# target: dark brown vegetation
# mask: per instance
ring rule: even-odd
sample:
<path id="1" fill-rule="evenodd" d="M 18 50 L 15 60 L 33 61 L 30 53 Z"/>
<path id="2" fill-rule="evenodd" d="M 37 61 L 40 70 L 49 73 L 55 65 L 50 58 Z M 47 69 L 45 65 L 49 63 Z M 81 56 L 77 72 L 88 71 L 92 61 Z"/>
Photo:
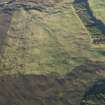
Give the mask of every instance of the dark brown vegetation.
<path id="1" fill-rule="evenodd" d="M 44 75 L 20 75 L 22 74 L 15 75 L 11 75 L 1 76 L 0 79 L 0 105 L 79 105 L 82 99 L 82 98 L 89 87 L 97 80 L 101 78 L 99 74 L 100 72 L 104 72 L 105 71 L 105 67 L 103 63 L 98 62 L 86 61 L 83 65 L 79 66 L 76 68 L 70 73 L 64 76 L 61 76 L 57 74 L 55 76 L 55 73 Z"/>
<path id="2" fill-rule="evenodd" d="M 41 4 L 51 4 L 61 2 L 63 0 L 0 0 L 0 3 L 10 3 L 17 2 L 21 3 L 25 2 L 23 3 L 30 2 L 38 4 L 40 3 Z"/>
<path id="3" fill-rule="evenodd" d="M 6 36 L 10 25 L 11 23 L 12 17 L 12 13 L 10 14 L 6 12 L 0 11 L 0 52 L 2 52 L 2 46 L 4 42 Z"/>

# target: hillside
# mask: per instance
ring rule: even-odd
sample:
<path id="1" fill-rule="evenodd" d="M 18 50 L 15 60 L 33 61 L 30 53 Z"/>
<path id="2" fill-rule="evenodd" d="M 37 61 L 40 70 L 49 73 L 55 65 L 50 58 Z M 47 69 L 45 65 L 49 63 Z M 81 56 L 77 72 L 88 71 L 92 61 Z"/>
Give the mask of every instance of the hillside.
<path id="1" fill-rule="evenodd" d="M 105 14 L 104 16 L 105 3 L 104 4 L 105 0 L 102 0 L 98 1 L 100 0 L 95 0 L 95 3 L 94 0 L 90 0 L 89 3 L 90 3 L 90 7 L 91 7 L 94 13 L 94 15 L 104 23 L 105 23 Z"/>
<path id="2" fill-rule="evenodd" d="M 64 73 L 71 71 L 74 67 L 80 64 L 89 57 L 90 59 L 92 56 L 91 51 L 89 51 L 90 45 L 89 35 L 87 34 L 86 29 L 85 29 L 72 8 L 71 2 L 67 1 L 63 1 L 53 6 L 47 6 L 43 7 L 43 5 L 39 5 L 39 6 L 35 4 L 34 5 L 29 3 L 25 4 L 24 5 L 20 2 L 16 4 L 12 3 L 8 4 L 8 8 L 4 6 L 4 10 L 6 9 L 10 14 L 7 13 L 11 19 L 8 18 L 10 23 L 7 33 L 4 44 L 3 45 L 3 53 L 1 57 L 1 71 L 5 72 L 9 72 L 13 73 L 17 72 L 34 73 L 36 74 L 53 72 Z M 8 9 L 9 8 L 12 10 L 8 11 Z"/>
<path id="3" fill-rule="evenodd" d="M 75 9 L 73 8 L 72 1 L 71 2 L 67 1 L 63 1 L 58 3 L 58 2 L 54 5 L 48 5 L 50 6 L 44 4 L 40 1 L 39 5 L 35 3 L 27 2 L 15 1 L 17 2 L 11 2 L 1 7 L 1 17 L 5 22 L 1 21 L 1 29 L 6 30 L 2 32 L 4 33 L 3 37 L 6 36 L 2 41 L 5 41 L 0 43 L 4 44 L 2 46 L 1 52 L 2 50 L 1 59 L 1 72 L 4 72 L 8 74 L 8 72 L 14 73 L 18 72 L 27 73 L 33 73 L 37 74 L 44 73 L 57 72 L 61 74 L 63 74 L 71 71 L 72 69 L 81 64 L 87 59 L 92 60 L 97 60 L 103 61 L 105 57 L 98 51 L 93 48 L 91 48 L 91 40 L 87 30 L 82 22 L 75 12 Z M 2 24 L 7 24 L 5 25 L 7 26 L 3 25 Z"/>
<path id="4" fill-rule="evenodd" d="M 99 98 L 99 103 L 94 101 L 98 99 L 95 94 L 97 93 L 99 97 L 102 92 L 105 91 L 103 84 L 99 87 L 97 87 L 97 82 L 105 79 L 105 27 L 104 22 L 105 24 L 104 8 L 105 0 L 88 0 L 0 0 L 0 105 L 62 105 L 104 105 L 104 99 Z M 92 88 L 93 93 L 90 93 Z M 100 91 L 96 92 L 98 88 Z"/>

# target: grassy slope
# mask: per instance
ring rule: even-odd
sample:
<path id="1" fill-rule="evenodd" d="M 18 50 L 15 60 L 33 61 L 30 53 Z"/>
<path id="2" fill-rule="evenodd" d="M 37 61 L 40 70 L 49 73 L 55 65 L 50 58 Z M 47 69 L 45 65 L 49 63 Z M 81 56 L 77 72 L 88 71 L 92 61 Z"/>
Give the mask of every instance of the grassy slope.
<path id="1" fill-rule="evenodd" d="M 42 73 L 57 72 L 61 74 L 63 74 L 71 71 L 72 69 L 81 64 L 87 59 L 94 60 L 104 61 L 105 57 L 91 48 L 90 37 L 86 29 L 79 18 L 76 14 L 72 6 L 68 0 L 65 0 L 57 4 L 53 7 L 48 7 L 45 12 L 44 9 L 42 12 L 34 9 L 32 10 L 28 10 L 28 11 L 21 8 L 14 12 L 10 26 L 5 40 L 4 47 L 3 45 L 4 52 L 1 57 L 1 63 L 0 68 L 1 72 L 10 73 L 15 73 L 19 72 L 26 73 L 33 73 L 38 74 Z"/>
<path id="2" fill-rule="evenodd" d="M 4 53 L 2 58 L 1 59 L 1 71 L 5 72 L 9 72 L 13 73 L 16 72 L 35 73 L 39 74 L 40 73 L 54 72 L 63 73 L 69 72 L 76 66 L 82 63 L 87 59 L 92 59 L 93 54 L 90 50 L 90 40 L 86 30 L 83 26 L 82 24 L 75 14 L 70 3 L 67 1 L 59 3 L 59 4 L 52 8 L 48 8 L 46 12 L 42 12 L 34 10 L 31 10 L 27 11 L 23 9 L 22 8 L 14 12 L 10 27 L 9 26 L 8 34 L 5 41 L 4 48 Z"/>
<path id="3" fill-rule="evenodd" d="M 105 11 L 105 0 L 89 0 L 90 5 L 93 11 L 95 16 L 99 19 L 105 23 L 105 13 L 104 15 Z"/>
<path id="4" fill-rule="evenodd" d="M 57 5 L 53 8 L 48 8 L 47 12 L 42 12 L 35 10 L 31 10 L 27 11 L 22 8 L 14 12 L 13 16 L 3 48 L 4 52 L 1 57 L 0 73 L 8 73 L 10 74 L 20 72 L 32 74 L 37 74 L 51 72 L 57 72 L 63 74 L 72 71 L 70 74 L 63 76 L 65 77 L 60 79 L 58 75 L 57 78 L 53 78 L 53 76 L 48 75 L 48 77 L 41 75 L 36 76 L 32 75 L 18 76 L 13 75 L 11 76 L 0 76 L 0 103 L 4 103 L 4 105 L 8 104 L 12 104 L 16 103 L 20 105 L 30 105 L 36 104 L 38 105 L 43 104 L 48 105 L 52 104 L 57 105 L 78 105 L 88 87 L 94 83 L 96 79 L 98 79 L 104 76 L 104 70 L 105 66 L 99 62 L 83 62 L 88 59 L 100 61 L 104 61 L 105 59 L 104 54 L 97 53 L 97 50 L 93 49 L 90 42 L 89 35 L 86 29 L 83 25 L 82 22 L 76 14 L 71 4 L 66 2 Z"/>

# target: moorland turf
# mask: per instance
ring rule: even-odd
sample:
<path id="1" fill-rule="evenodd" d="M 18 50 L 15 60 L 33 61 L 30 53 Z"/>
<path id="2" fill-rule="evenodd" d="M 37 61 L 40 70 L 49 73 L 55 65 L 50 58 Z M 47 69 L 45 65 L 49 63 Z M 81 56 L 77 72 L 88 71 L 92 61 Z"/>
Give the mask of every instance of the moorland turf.
<path id="1" fill-rule="evenodd" d="M 94 47 L 92 41 L 90 31 L 95 32 L 94 27 L 87 27 L 86 25 L 88 20 L 91 21 L 87 18 L 88 12 L 84 13 L 81 17 L 78 15 L 76 7 L 74 8 L 73 0 L 0 0 L 0 105 L 81 105 L 87 105 L 87 104 L 91 105 L 103 104 L 104 99 L 102 102 L 98 101 L 97 96 L 104 98 L 104 92 L 100 91 L 97 91 L 99 88 L 104 91 L 100 86 L 104 87 L 105 69 L 105 51 L 104 49 L 105 45 L 100 46 L 97 48 Z M 93 12 L 92 16 L 98 19 L 96 15 L 101 13 L 96 11 L 95 5 L 101 6 L 104 1 L 100 0 L 97 4 L 89 0 L 88 5 Z M 102 15 L 100 19 L 103 24 L 105 20 Z M 93 88 L 95 89 L 92 94 L 90 92 Z M 94 102 L 97 98 L 97 103 L 94 104 Z M 98 82 L 100 87 L 96 87 Z M 81 7 L 83 10 L 87 8 Z M 93 93 L 95 92 L 98 94 L 96 95 Z M 102 30 L 97 30 L 100 32 Z"/>

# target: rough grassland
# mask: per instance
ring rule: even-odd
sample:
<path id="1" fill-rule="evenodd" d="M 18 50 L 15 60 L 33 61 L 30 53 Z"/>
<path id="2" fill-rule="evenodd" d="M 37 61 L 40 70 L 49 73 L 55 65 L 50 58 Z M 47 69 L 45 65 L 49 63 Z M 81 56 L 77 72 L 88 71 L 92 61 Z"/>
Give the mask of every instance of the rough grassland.
<path id="1" fill-rule="evenodd" d="M 100 89 L 102 94 L 105 89 L 93 87 L 97 85 L 103 87 L 104 82 L 103 80 L 103 84 L 101 79 L 105 79 L 105 54 L 104 50 L 100 51 L 92 47 L 90 36 L 86 28 L 81 20 L 76 13 L 74 8 L 72 6 L 70 0 L 62 0 L 62 2 L 59 0 L 48 0 L 49 1 L 57 1 L 57 3 L 53 5 L 49 5 L 48 2 L 42 3 L 42 1 L 48 1 L 45 0 L 15 0 L 19 2 L 13 2 L 8 3 L 0 4 L 0 105 L 88 105 L 98 105 L 93 103 L 98 102 L 99 98 L 103 98 L 102 102 L 98 104 L 100 105 L 104 105 L 104 101 L 105 99 L 104 94 L 100 95 L 99 91 Z M 40 3 L 36 5 L 36 3 L 25 2 L 26 1 L 39 1 Z M 88 101 L 87 96 L 92 99 Z M 101 96 L 97 98 L 94 97 L 97 95 Z M 95 99 L 95 101 L 91 102 L 90 101 Z M 100 85 L 99 79 L 102 83 Z M 95 92 L 98 94 L 94 95 L 94 93 Z M 35 75 L 39 73 L 41 75 Z M 58 75 L 62 73 L 64 75 Z M 20 1 L 25 1 L 21 3 Z"/>
<path id="2" fill-rule="evenodd" d="M 71 4 L 72 3 L 67 0 L 59 3 L 54 6 L 50 7 L 46 7 L 44 11 L 44 8 L 43 11 L 34 9 L 29 9 L 28 7 L 28 10 L 22 6 L 20 6 L 17 10 L 15 7 L 15 10 L 12 16 L 12 18 L 3 47 L 3 54 L 1 54 L 1 61 L 0 68 L 1 72 L 6 73 L 15 73 L 19 72 L 24 73 L 33 73 L 37 74 L 44 73 L 57 72 L 61 74 L 63 74 L 71 71 L 72 69 L 81 64 L 87 59 L 91 60 L 95 60 L 99 59 L 100 61 L 104 61 L 104 60 L 103 56 L 97 53 L 95 53 L 94 49 L 91 49 L 91 42 L 90 37 L 86 29 L 79 18 L 76 14 Z"/>
<path id="3" fill-rule="evenodd" d="M 89 0 L 90 5 L 94 13 L 94 14 L 97 18 L 101 20 L 105 23 L 105 0 Z"/>

